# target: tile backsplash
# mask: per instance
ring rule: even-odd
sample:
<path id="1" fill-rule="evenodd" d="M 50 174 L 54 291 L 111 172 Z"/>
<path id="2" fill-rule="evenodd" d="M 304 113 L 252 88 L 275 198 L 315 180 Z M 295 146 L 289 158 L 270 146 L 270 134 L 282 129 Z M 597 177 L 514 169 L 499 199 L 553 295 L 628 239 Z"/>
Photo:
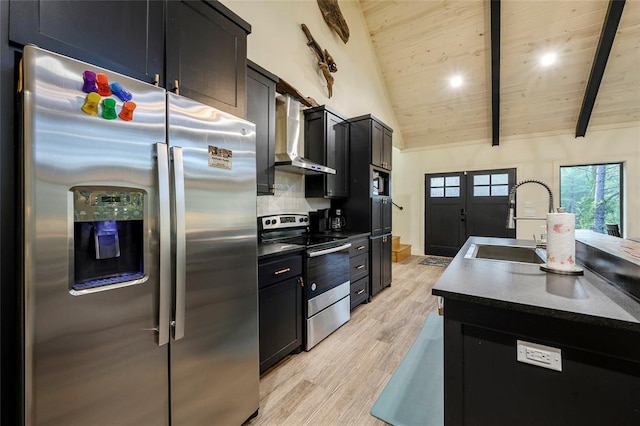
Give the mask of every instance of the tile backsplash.
<path id="1" fill-rule="evenodd" d="M 304 176 L 299 174 L 283 172 L 276 169 L 275 174 L 275 195 L 271 196 L 261 196 L 257 197 L 257 212 L 258 216 L 262 216 L 271 214 L 290 213 L 297 213 L 306 214 L 310 211 L 330 207 L 330 200 L 321 198 L 305 198 L 304 181 Z"/>

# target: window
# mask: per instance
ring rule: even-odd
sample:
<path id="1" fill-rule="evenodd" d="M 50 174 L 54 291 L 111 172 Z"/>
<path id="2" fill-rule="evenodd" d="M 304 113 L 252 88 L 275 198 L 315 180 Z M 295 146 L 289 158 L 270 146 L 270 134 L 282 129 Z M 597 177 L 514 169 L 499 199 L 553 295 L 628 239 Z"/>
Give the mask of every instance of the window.
<path id="1" fill-rule="evenodd" d="M 560 205 L 568 212 L 576 214 L 576 229 L 586 229 L 601 233 L 606 233 L 606 224 L 616 224 L 621 228 L 622 220 L 622 196 L 623 192 L 622 163 L 612 163 L 608 164 L 596 164 L 576 166 L 566 166 L 560 167 Z"/>
<path id="2" fill-rule="evenodd" d="M 508 174 L 504 173 L 496 174 L 474 175 L 473 180 L 473 193 L 474 197 L 485 196 L 487 197 L 492 196 L 494 197 L 499 196 L 501 197 L 508 196 L 509 191 L 508 180 Z"/>
<path id="3" fill-rule="evenodd" d="M 432 177 L 430 180 L 430 196 L 435 198 L 448 197 L 460 197 L 460 176 L 448 176 L 446 177 Z"/>

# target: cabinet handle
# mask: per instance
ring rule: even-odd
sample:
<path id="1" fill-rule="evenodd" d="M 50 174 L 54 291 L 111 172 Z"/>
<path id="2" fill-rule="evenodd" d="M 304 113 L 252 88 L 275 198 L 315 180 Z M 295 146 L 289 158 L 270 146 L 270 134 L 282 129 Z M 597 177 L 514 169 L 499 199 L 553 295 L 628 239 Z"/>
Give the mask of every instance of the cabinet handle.
<path id="1" fill-rule="evenodd" d="M 365 249 L 365 247 L 363 244 L 362 246 L 358 246 L 357 249 L 357 250 L 361 250 Z"/>
<path id="2" fill-rule="evenodd" d="M 157 87 L 159 86 L 159 74 L 155 74 L 154 76 L 154 80 L 153 80 L 152 84 Z"/>
<path id="3" fill-rule="evenodd" d="M 177 95 L 179 95 L 179 84 L 178 80 L 174 80 L 174 87 L 172 91 Z"/>
<path id="4" fill-rule="evenodd" d="M 288 268 L 284 268 L 286 269 L 277 270 L 279 271 L 274 272 L 274 275 L 277 275 L 288 272 L 292 269 Z"/>
<path id="5" fill-rule="evenodd" d="M 362 289 L 356 293 L 358 294 L 356 295 L 359 295 L 365 292 L 365 289 L 364 288 Z"/>
<path id="6" fill-rule="evenodd" d="M 303 287 L 304 287 L 304 282 L 302 277 L 299 277 L 298 281 L 300 286 Z"/>
<path id="7" fill-rule="evenodd" d="M 355 268 L 359 270 L 365 268 L 365 265 L 363 264 L 361 265 L 359 265 Z"/>

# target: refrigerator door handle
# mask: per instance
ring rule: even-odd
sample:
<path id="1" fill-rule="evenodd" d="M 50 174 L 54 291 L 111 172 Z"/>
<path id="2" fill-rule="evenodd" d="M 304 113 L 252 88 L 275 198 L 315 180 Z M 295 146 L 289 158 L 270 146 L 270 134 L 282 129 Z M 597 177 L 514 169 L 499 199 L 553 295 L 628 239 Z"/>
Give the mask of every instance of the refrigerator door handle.
<path id="1" fill-rule="evenodd" d="M 186 275 L 186 242 L 185 223 L 186 219 L 185 204 L 184 175 L 183 156 L 182 147 L 171 147 L 173 170 L 172 180 L 175 200 L 174 208 L 175 214 L 175 243 L 176 245 L 175 256 L 176 267 L 175 272 L 175 306 L 173 326 L 173 336 L 175 340 L 181 339 L 184 335 L 185 309 Z"/>
<path id="2" fill-rule="evenodd" d="M 169 343 L 170 333 L 171 293 L 171 244 L 170 201 L 168 149 L 166 143 L 155 143 L 156 149 L 156 153 L 158 176 L 159 240 L 159 292 L 158 345 L 161 346 Z"/>

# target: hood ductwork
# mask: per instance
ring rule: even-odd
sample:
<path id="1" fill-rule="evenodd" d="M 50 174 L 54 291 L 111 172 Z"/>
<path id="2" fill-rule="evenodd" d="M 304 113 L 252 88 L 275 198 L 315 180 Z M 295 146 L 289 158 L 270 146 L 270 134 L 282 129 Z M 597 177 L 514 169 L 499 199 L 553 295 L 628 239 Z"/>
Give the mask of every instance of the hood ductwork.
<path id="1" fill-rule="evenodd" d="M 307 175 L 330 174 L 336 174 L 336 170 L 316 163 L 299 155 L 300 135 L 300 102 L 290 96 L 286 95 L 277 98 L 276 105 L 276 127 L 275 166 L 280 170 L 287 172 Z"/>

